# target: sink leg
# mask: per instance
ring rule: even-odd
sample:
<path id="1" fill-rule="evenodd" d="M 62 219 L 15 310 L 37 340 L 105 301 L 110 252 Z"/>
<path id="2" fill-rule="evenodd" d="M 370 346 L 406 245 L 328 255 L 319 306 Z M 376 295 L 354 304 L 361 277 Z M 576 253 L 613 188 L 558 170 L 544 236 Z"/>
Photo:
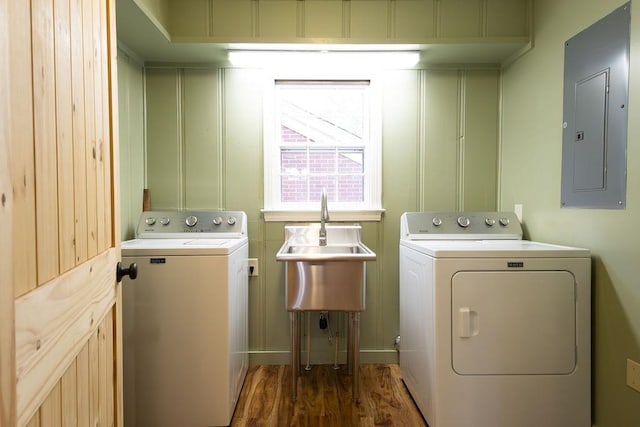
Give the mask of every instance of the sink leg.
<path id="1" fill-rule="evenodd" d="M 353 359 L 352 361 L 353 353 L 353 329 L 352 314 L 350 311 L 347 315 L 347 371 L 350 376 L 353 372 Z"/>
<path id="2" fill-rule="evenodd" d="M 337 325 L 334 337 L 334 360 L 333 369 L 335 370 L 339 370 L 340 368 L 338 364 L 339 350 L 339 342 L 341 322 L 341 317 L 342 313 L 340 312 L 336 312 L 337 321 Z"/>
<path id="3" fill-rule="evenodd" d="M 310 331 L 311 319 L 311 312 L 307 311 L 304 313 L 306 324 L 306 360 L 305 371 L 308 371 L 312 369 L 310 364 L 311 344 L 311 335 Z"/>
<path id="4" fill-rule="evenodd" d="M 291 364 L 292 386 L 292 399 L 294 403 L 297 398 L 297 384 L 300 367 L 300 333 L 299 324 L 300 316 L 299 312 L 293 311 L 290 313 L 291 335 Z"/>
<path id="5" fill-rule="evenodd" d="M 355 403 L 359 403 L 359 356 L 360 323 L 360 315 L 359 311 L 354 313 L 350 313 L 352 320 L 353 325 L 352 326 L 353 331 L 352 332 L 352 350 L 353 354 L 352 356 L 353 362 L 352 385 L 352 399 Z"/>

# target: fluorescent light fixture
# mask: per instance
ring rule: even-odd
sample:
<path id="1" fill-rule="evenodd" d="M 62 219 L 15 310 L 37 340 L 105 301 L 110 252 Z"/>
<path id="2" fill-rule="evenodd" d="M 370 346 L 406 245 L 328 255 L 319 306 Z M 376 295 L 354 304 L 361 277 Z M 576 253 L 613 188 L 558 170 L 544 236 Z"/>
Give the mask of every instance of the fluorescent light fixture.
<path id="1" fill-rule="evenodd" d="M 233 66 L 239 67 L 272 69 L 276 68 L 297 69 L 383 69 L 412 68 L 419 62 L 420 56 L 419 51 L 281 51 L 253 50 L 229 50 L 228 59 Z"/>

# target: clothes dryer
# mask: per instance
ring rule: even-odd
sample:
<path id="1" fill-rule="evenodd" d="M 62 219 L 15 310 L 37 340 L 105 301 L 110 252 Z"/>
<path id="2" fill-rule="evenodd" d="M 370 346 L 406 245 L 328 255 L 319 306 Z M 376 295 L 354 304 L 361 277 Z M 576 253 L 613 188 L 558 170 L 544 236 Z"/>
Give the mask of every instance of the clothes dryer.
<path id="1" fill-rule="evenodd" d="M 402 214 L 401 221 L 400 262 L 400 366 L 404 381 L 430 427 L 544 427 L 590 426 L 591 349 L 590 340 L 590 256 L 589 250 L 522 240 L 521 226 L 513 213 L 487 212 L 418 212 Z"/>

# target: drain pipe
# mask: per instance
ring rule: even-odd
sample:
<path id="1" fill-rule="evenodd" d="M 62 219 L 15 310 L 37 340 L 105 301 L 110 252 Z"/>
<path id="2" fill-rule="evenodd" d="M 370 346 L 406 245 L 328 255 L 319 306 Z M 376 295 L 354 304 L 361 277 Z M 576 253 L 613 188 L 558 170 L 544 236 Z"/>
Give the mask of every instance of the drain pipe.
<path id="1" fill-rule="evenodd" d="M 310 361 L 311 347 L 310 349 L 311 343 L 311 335 L 310 331 L 311 323 L 311 313 L 312 312 L 309 311 L 305 312 L 306 322 L 306 336 L 307 344 L 306 342 L 307 354 L 306 365 L 304 369 L 307 371 L 311 371 Z"/>

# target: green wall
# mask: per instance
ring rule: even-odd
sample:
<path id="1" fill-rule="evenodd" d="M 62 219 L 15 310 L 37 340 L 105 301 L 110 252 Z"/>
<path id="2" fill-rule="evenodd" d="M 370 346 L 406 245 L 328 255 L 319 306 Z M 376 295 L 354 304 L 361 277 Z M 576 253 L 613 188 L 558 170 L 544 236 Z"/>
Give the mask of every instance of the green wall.
<path id="1" fill-rule="evenodd" d="M 289 337 L 288 314 L 284 307 L 283 265 L 275 261 L 275 255 L 283 240 L 283 223 L 267 223 L 262 219 L 263 192 L 262 97 L 264 76 L 261 70 L 147 66 L 144 70 L 144 88 L 146 157 L 136 166 L 122 168 L 123 194 L 142 194 L 141 181 L 134 178 L 144 169 L 153 209 L 222 209 L 246 211 L 249 221 L 250 257 L 258 258 L 260 275 L 250 279 L 250 345 L 253 363 L 288 363 Z M 398 264 L 399 218 L 404 211 L 427 210 L 492 210 L 496 208 L 497 141 L 499 109 L 499 70 L 445 70 L 402 70 L 383 73 L 383 167 L 382 198 L 385 211 L 382 221 L 363 223 L 363 241 L 378 254 L 377 261 L 367 264 L 367 310 L 362 314 L 361 345 L 363 362 L 397 362 L 393 341 L 398 332 Z M 332 349 L 314 317 L 312 325 L 312 362 L 329 363 Z M 131 230 L 137 219 L 130 210 L 128 216 L 123 208 L 123 228 Z M 141 93 L 139 87 L 134 93 L 121 84 L 120 98 L 133 98 Z"/>
<path id="2" fill-rule="evenodd" d="M 503 71 L 502 88 L 502 128 L 499 207 L 510 211 L 516 202 L 523 204 L 523 220 L 528 238 L 589 248 L 593 255 L 592 282 L 593 306 L 593 374 L 594 422 L 598 427 L 631 427 L 640 425 L 640 394 L 625 385 L 626 358 L 640 361 L 640 249 L 637 226 L 640 222 L 640 167 L 640 123 L 637 119 L 640 103 L 640 13 L 640 2 L 634 1 L 632 7 L 629 115 L 627 165 L 627 206 L 625 210 L 560 209 L 562 131 L 563 47 L 564 42 L 622 4 L 620 0 L 585 1 L 581 0 L 537 0 L 535 6 L 534 49 Z"/>
<path id="3" fill-rule="evenodd" d="M 120 159 L 120 180 L 121 184 L 120 193 L 122 226 L 121 231 L 121 239 L 126 240 L 134 237 L 136 224 L 142 210 L 143 188 L 145 188 L 145 163 L 144 122 L 144 75 L 143 66 L 132 56 L 119 49 L 117 54 L 118 80 L 119 137 Z"/>

